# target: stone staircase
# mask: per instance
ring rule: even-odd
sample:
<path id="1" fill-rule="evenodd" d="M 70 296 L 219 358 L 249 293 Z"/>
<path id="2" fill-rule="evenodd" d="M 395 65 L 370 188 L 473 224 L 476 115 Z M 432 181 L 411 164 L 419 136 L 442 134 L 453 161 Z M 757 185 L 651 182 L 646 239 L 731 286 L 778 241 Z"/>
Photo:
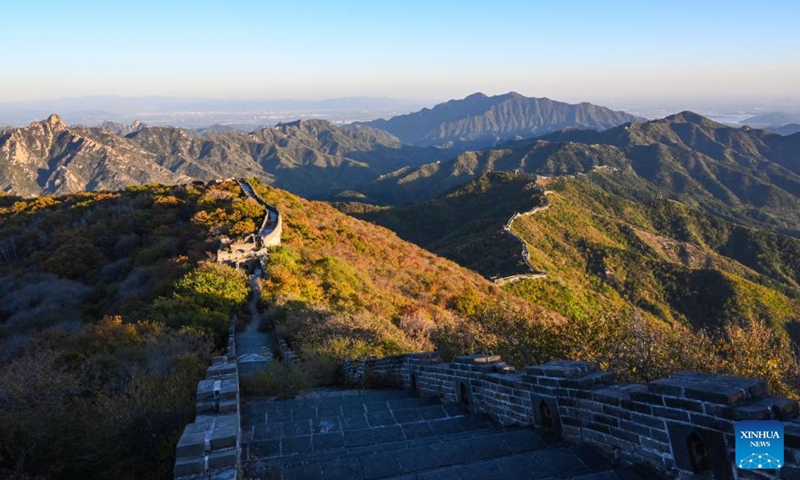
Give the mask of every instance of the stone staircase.
<path id="1" fill-rule="evenodd" d="M 272 479 L 277 480 L 314 479 L 334 480 L 357 479 L 564 479 L 601 480 L 655 478 L 652 472 L 639 468 L 615 464 L 593 447 L 569 445 L 555 435 L 525 427 L 503 427 L 487 416 L 470 413 L 464 404 L 443 404 L 434 398 L 420 398 L 400 390 L 318 390 L 298 399 L 283 401 L 253 398 L 243 400 L 241 414 L 243 479 Z"/>

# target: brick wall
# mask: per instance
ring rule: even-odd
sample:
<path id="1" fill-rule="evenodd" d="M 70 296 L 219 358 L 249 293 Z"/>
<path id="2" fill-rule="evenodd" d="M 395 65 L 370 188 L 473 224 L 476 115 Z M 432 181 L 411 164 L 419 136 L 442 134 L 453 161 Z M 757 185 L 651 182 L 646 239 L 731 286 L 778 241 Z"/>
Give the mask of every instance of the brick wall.
<path id="1" fill-rule="evenodd" d="M 346 381 L 356 386 L 391 385 L 413 390 L 422 396 L 440 397 L 447 402 L 462 402 L 475 412 L 488 414 L 503 424 L 532 425 L 553 429 L 569 440 L 594 444 L 620 459 L 652 466 L 672 476 L 699 474 L 721 480 L 740 478 L 784 478 L 800 480 L 800 426 L 797 402 L 786 398 L 769 396 L 768 385 L 763 381 L 693 372 L 681 372 L 667 379 L 656 380 L 644 385 L 617 383 L 613 372 L 600 371 L 596 363 L 577 361 L 560 361 L 527 368 L 520 373 L 501 361 L 500 356 L 478 355 L 457 357 L 452 363 L 442 363 L 436 353 L 419 353 L 384 358 L 346 361 L 341 370 Z M 741 470 L 734 467 L 734 425 L 741 420 L 777 419 L 785 422 L 785 467 L 780 470 Z"/>
<path id="2" fill-rule="evenodd" d="M 174 475 L 175 479 L 191 479 L 212 478 L 220 480 L 233 480 L 237 478 L 240 461 L 241 426 L 240 421 L 240 405 L 234 319 L 230 324 L 228 344 L 225 355 L 212 358 L 212 364 L 207 370 L 206 379 L 198 382 L 196 418 L 194 423 L 187 425 L 177 445 Z"/>
<path id="3" fill-rule="evenodd" d="M 279 210 L 274 206 L 268 203 L 256 193 L 251 184 L 246 180 L 237 180 L 241 188 L 255 199 L 266 208 L 266 212 L 264 218 L 260 227 L 259 232 L 262 236 L 261 245 L 265 248 L 271 246 L 277 246 L 281 244 L 282 224 L 282 218 Z M 269 230 L 265 236 L 263 232 Z"/>

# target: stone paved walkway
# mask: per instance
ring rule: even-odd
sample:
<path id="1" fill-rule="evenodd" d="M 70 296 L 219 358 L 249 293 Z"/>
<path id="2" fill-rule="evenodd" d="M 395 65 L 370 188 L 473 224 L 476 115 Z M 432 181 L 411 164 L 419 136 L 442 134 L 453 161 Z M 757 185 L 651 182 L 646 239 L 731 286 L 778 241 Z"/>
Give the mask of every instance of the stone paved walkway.
<path id="1" fill-rule="evenodd" d="M 260 323 L 260 318 L 257 306 L 260 297 L 260 293 L 257 282 L 258 274 L 254 274 L 251 278 L 252 296 L 250 302 L 250 310 L 252 319 L 244 331 L 236 333 L 236 340 L 239 369 L 240 374 L 247 374 L 265 368 L 273 359 L 271 348 L 271 342 L 269 334 L 258 330 Z"/>
<path id="2" fill-rule="evenodd" d="M 381 479 L 530 479 L 635 480 L 655 477 L 649 472 L 614 464 L 594 448 L 568 445 L 555 436 L 523 427 L 504 428 L 486 416 L 472 414 L 459 404 L 444 405 L 434 399 L 416 397 L 405 391 L 383 390 L 319 390 L 298 399 L 282 401 L 259 398 L 244 399 L 242 405 L 243 479 L 310 480 Z"/>

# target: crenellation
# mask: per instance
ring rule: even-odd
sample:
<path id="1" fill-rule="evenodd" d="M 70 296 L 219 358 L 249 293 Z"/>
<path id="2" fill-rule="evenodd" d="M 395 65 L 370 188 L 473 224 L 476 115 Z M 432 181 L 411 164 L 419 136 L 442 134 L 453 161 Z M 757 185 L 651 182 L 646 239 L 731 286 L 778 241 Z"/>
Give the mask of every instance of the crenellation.
<path id="1" fill-rule="evenodd" d="M 656 406 L 664 406 L 664 395 L 652 393 L 648 391 L 631 391 L 629 398 L 634 401 L 648 404 Z"/>
<path id="2" fill-rule="evenodd" d="M 211 366 L 207 367 L 206 378 L 198 382 L 197 392 L 196 417 L 195 422 L 186 426 L 176 448 L 176 461 L 173 472 L 176 479 L 193 479 L 236 478 L 239 467 L 241 446 L 240 404 L 237 361 L 234 330 L 236 321 L 234 316 L 229 327 L 229 341 L 226 355 L 214 357 Z"/>
<path id="3" fill-rule="evenodd" d="M 705 407 L 710 404 L 705 404 L 699 401 L 682 398 L 671 397 L 669 396 L 663 396 L 663 403 L 666 407 L 675 408 L 701 413 L 705 411 Z"/>
<path id="4" fill-rule="evenodd" d="M 786 461 L 797 462 L 800 458 L 800 421 L 796 420 L 799 405 L 794 400 L 770 396 L 765 381 L 684 371 L 643 385 L 619 383 L 612 372 L 601 371 L 595 362 L 561 361 L 525 368 L 521 373 L 506 368 L 500 357 L 495 355 L 473 355 L 457 357 L 452 363 L 442 363 L 436 354 L 424 353 L 385 358 L 346 362 L 342 370 L 346 380 L 356 384 L 364 375 L 376 375 L 385 382 L 409 389 L 413 386 L 420 396 L 438 397 L 447 403 L 463 402 L 472 411 L 488 414 L 503 425 L 533 425 L 552 429 L 571 441 L 591 443 L 624 460 L 645 463 L 663 471 L 681 475 L 693 473 L 686 439 L 696 438 L 718 459 L 711 465 L 714 479 L 757 478 L 734 469 L 732 457 L 735 440 L 733 433 L 735 422 L 744 419 L 768 418 L 793 419 L 786 423 Z M 790 477 L 798 472 L 786 469 Z"/>

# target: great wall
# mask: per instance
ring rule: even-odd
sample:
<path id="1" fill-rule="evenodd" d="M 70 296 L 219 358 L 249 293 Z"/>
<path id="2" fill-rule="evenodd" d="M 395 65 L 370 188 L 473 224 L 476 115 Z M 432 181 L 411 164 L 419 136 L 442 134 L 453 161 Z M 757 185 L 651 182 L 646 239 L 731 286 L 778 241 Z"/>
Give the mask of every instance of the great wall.
<path id="1" fill-rule="evenodd" d="M 493 279 L 493 283 L 499 286 L 525 279 L 535 279 L 546 278 L 547 274 L 544 272 L 536 270 L 530 261 L 528 246 L 524 239 L 512 232 L 512 225 L 518 218 L 532 215 L 539 212 L 547 210 L 550 206 L 546 196 L 552 192 L 544 190 L 543 195 L 544 205 L 535 207 L 528 211 L 522 213 L 516 212 L 507 222 L 503 228 L 505 232 L 520 242 L 522 246 L 521 255 L 525 264 L 532 273 L 519 274 Z"/>
<path id="2" fill-rule="evenodd" d="M 241 467 L 241 404 L 239 384 L 240 370 L 246 370 L 269 361 L 268 346 L 262 339 L 253 340 L 253 335 L 258 336 L 258 332 L 235 333 L 236 318 L 230 322 L 228 342 L 225 354 L 212 358 L 212 365 L 207 369 L 206 379 L 199 382 L 197 390 L 196 421 L 186 427 L 177 445 L 174 478 L 202 478 L 220 480 L 232 480 L 238 478 Z M 262 199 L 246 180 L 236 180 L 246 195 L 265 207 L 265 214 L 257 234 L 248 236 L 243 240 L 228 243 L 218 250 L 217 261 L 238 268 L 243 268 L 254 272 L 262 268 L 267 259 L 267 247 L 281 245 L 282 219 L 279 210 Z M 253 282 L 254 302 L 258 293 L 254 277 Z M 244 343 L 237 352 L 237 335 Z M 259 323 L 252 319 L 253 324 Z"/>
<path id="3" fill-rule="evenodd" d="M 692 372 L 683 372 L 644 384 L 618 383 L 613 372 L 602 371 L 596 363 L 581 361 L 559 361 L 528 367 L 519 372 L 495 355 L 460 356 L 445 364 L 435 352 L 345 361 L 340 374 L 348 388 L 315 390 L 294 400 L 279 401 L 269 398 L 241 399 L 238 378 L 248 360 L 238 351 L 234 320 L 231 324 L 226 355 L 215 357 L 197 391 L 197 419 L 187 426 L 178 444 L 175 479 L 335 479 L 536 478 L 596 480 L 629 480 L 643 478 L 783 479 L 800 480 L 800 424 L 798 402 L 787 398 L 771 396 L 765 381 Z M 734 425 L 740 420 L 782 420 L 784 427 L 785 465 L 777 469 L 739 469 L 734 463 Z M 250 251 L 263 263 L 267 245 L 280 244 L 281 213 L 258 198 L 250 185 L 241 181 L 243 191 L 268 207 L 261 231 L 262 247 Z"/>

